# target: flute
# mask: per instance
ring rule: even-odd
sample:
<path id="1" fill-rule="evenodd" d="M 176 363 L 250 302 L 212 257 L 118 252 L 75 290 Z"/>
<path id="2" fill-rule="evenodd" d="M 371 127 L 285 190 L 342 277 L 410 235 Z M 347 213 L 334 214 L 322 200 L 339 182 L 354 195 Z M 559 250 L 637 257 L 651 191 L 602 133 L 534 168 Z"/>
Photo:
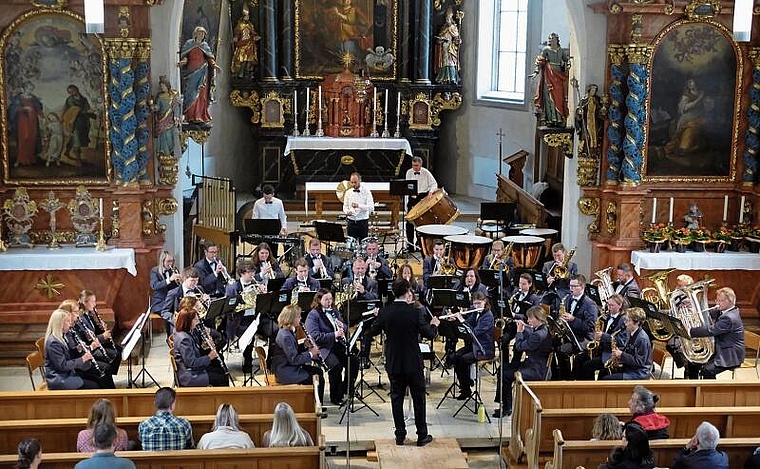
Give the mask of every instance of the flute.
<path id="1" fill-rule="evenodd" d="M 459 312 L 455 313 L 451 313 L 446 315 L 442 315 L 437 318 L 440 319 L 447 319 L 453 317 L 454 317 L 458 314 L 463 315 L 468 314 L 474 312 L 479 312 L 484 310 L 484 308 L 475 308 L 473 309 Z"/>

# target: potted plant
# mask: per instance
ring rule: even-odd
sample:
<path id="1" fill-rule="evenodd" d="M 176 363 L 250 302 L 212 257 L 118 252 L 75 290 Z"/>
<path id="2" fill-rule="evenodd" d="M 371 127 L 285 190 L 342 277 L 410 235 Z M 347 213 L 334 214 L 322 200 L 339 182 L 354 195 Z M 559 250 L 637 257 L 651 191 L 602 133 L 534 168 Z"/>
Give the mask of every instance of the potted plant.
<path id="1" fill-rule="evenodd" d="M 688 228 L 683 227 L 678 229 L 673 230 L 670 235 L 671 243 L 673 250 L 684 253 L 693 240 L 691 232 Z"/>
<path id="2" fill-rule="evenodd" d="M 712 233 L 712 243 L 716 253 L 720 253 L 724 252 L 727 246 L 731 244 L 731 231 L 724 225 L 719 228 Z"/>
<path id="3" fill-rule="evenodd" d="M 699 228 L 693 229 L 691 231 L 691 235 L 693 243 L 693 247 L 694 251 L 699 252 L 705 252 L 707 244 L 709 244 L 711 240 L 711 233 L 703 227 Z"/>
<path id="4" fill-rule="evenodd" d="M 760 226 L 755 226 L 746 232 L 745 238 L 748 243 L 749 248 L 750 252 L 755 253 L 760 252 Z"/>
<path id="5" fill-rule="evenodd" d="M 747 235 L 747 231 L 745 227 L 741 225 L 736 225 L 729 231 L 730 239 L 730 245 L 728 246 L 728 250 L 736 252 L 740 251 L 745 242 L 745 236 Z"/>
<path id="6" fill-rule="evenodd" d="M 669 229 L 667 225 L 663 223 L 653 224 L 642 232 L 642 239 L 646 242 L 650 252 L 654 253 L 660 251 L 660 249 L 664 249 L 669 238 Z"/>

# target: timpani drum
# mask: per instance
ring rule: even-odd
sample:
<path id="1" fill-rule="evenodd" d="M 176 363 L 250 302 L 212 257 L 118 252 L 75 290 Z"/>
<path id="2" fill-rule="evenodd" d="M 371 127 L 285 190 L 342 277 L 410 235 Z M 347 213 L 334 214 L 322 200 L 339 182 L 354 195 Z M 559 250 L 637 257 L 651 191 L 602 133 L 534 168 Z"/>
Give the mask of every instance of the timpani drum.
<path id="1" fill-rule="evenodd" d="M 535 236 L 540 237 L 545 240 L 544 245 L 544 258 L 551 258 L 551 248 L 555 241 L 556 243 L 558 231 L 556 229 L 546 228 L 528 228 L 519 231 L 520 235 Z"/>
<path id="2" fill-rule="evenodd" d="M 426 197 L 421 200 L 406 214 L 405 219 L 416 226 L 420 226 L 434 224 L 448 224 L 455 220 L 461 213 L 443 188 L 438 188 L 431 197 Z"/>
<path id="3" fill-rule="evenodd" d="M 434 242 L 437 238 L 443 240 L 446 236 L 457 235 L 464 235 L 468 233 L 468 230 L 462 227 L 453 225 L 433 224 L 420 226 L 415 229 L 417 236 L 420 241 L 422 251 L 425 257 L 429 257 L 433 255 L 433 250 Z"/>
<path id="4" fill-rule="evenodd" d="M 508 236 L 501 239 L 507 245 L 514 242 L 512 253 L 515 268 L 535 269 L 541 259 L 542 247 L 545 241 L 543 237 L 520 235 Z"/>
<path id="5" fill-rule="evenodd" d="M 497 224 L 497 220 L 482 220 L 479 218 L 476 223 L 475 235 L 488 237 L 495 241 L 507 235 L 505 230 L 507 225 L 503 223 Z"/>
<path id="6" fill-rule="evenodd" d="M 450 253 L 450 257 L 458 268 L 464 270 L 471 268 L 479 269 L 490 249 L 493 240 L 487 237 L 470 235 L 452 235 L 444 237 L 444 241 L 451 243 Z"/>

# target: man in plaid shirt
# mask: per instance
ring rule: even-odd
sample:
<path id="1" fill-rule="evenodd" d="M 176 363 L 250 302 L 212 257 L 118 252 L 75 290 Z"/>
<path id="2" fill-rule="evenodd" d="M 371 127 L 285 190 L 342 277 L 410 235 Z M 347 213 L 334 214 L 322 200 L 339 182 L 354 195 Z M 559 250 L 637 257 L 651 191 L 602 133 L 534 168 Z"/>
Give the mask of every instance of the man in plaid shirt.
<path id="1" fill-rule="evenodd" d="M 143 450 L 150 451 L 177 450 L 193 448 L 194 444 L 191 424 L 188 420 L 172 415 L 175 408 L 176 393 L 172 388 L 164 387 L 156 391 L 155 400 L 156 414 L 139 424 L 138 431 Z"/>

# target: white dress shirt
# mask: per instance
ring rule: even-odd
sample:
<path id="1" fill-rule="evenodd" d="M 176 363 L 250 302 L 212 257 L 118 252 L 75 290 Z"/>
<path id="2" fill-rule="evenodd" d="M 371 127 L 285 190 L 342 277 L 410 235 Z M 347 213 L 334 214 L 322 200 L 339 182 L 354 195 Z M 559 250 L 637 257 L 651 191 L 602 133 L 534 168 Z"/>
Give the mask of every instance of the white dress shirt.
<path id="1" fill-rule="evenodd" d="M 263 197 L 255 201 L 253 212 L 253 219 L 279 219 L 282 227 L 286 227 L 287 221 L 282 201 L 275 197 L 272 198 L 271 203 L 267 204 Z"/>
<path id="2" fill-rule="evenodd" d="M 356 221 L 364 220 L 368 219 L 370 214 L 374 209 L 374 201 L 370 190 L 366 187 L 360 185 L 358 193 L 353 189 L 349 189 L 345 194 L 343 208 L 343 212 L 347 215 L 348 219 Z M 353 203 L 359 204 L 357 208 L 353 208 Z"/>
<path id="3" fill-rule="evenodd" d="M 437 182 L 431 172 L 427 168 L 421 167 L 419 173 L 420 174 L 415 174 L 414 168 L 410 168 L 406 173 L 406 180 L 417 180 L 417 193 L 425 193 L 433 191 L 438 188 Z"/>

